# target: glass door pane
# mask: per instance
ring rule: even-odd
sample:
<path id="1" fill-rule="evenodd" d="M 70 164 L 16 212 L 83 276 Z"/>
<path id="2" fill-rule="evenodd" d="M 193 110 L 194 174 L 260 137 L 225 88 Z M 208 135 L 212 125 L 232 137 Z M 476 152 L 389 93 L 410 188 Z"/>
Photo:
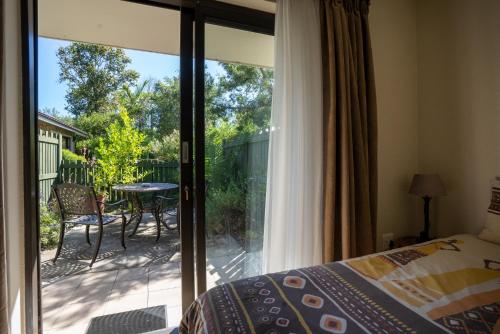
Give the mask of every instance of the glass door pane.
<path id="1" fill-rule="evenodd" d="M 192 189 L 192 183 L 193 13 L 121 1 L 92 1 L 38 0 L 38 147 L 40 222 L 40 275 L 43 330 L 52 334 L 104 332 L 114 333 L 154 331 L 178 325 L 183 311 L 194 299 L 193 232 L 192 195 L 184 196 L 184 188 Z M 62 200 L 72 215 L 62 223 Z M 180 159 L 181 141 L 187 145 L 186 159 Z M 85 198 L 89 206 L 84 207 L 74 198 Z M 94 188 L 101 203 L 97 204 L 97 199 L 90 187 Z M 86 219 L 73 217 L 77 212 Z M 134 323 L 121 321 L 134 318 Z M 100 229 L 102 220 L 108 223 Z M 103 209 L 106 217 L 100 220 Z"/>
<path id="2" fill-rule="evenodd" d="M 205 24 L 205 112 L 204 126 L 205 212 L 206 276 L 207 288 L 234 280 L 261 274 L 261 264 L 267 172 L 267 163 L 273 80 L 273 36 L 209 24 Z"/>

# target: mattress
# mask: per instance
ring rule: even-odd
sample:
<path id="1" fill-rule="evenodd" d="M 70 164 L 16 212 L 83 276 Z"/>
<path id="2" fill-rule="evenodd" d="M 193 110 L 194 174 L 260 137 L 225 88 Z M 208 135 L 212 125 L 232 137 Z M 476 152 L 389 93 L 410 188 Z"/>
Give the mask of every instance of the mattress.
<path id="1" fill-rule="evenodd" d="M 248 278 L 215 287 L 202 295 L 192 304 L 184 315 L 180 327 L 180 333 L 388 333 L 500 333 L 500 246 L 469 235 L 457 235 L 452 237 L 339 262 Z"/>

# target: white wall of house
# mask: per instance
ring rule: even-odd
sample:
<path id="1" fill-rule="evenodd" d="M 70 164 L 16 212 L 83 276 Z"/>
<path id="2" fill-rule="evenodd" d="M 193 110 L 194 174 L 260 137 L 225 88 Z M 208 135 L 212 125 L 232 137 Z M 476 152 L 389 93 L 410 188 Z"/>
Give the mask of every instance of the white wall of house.
<path id="1" fill-rule="evenodd" d="M 4 118 L 2 123 L 4 136 L 1 149 L 4 175 L 4 201 L 7 251 L 8 299 L 10 323 L 10 330 L 12 334 L 24 333 L 24 268 L 24 247 L 23 228 L 24 224 L 23 207 L 23 181 L 22 172 L 23 168 L 22 149 L 22 114 L 21 91 L 21 55 L 20 8 L 19 1 L 4 1 L 4 47 L 5 75 L 2 79 L 5 92 Z"/>

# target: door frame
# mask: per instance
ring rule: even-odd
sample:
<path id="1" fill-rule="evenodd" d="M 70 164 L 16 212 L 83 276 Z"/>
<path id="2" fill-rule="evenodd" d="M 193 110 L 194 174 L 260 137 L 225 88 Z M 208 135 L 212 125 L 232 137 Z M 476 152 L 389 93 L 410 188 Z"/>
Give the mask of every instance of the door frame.
<path id="1" fill-rule="evenodd" d="M 196 242 L 195 240 L 197 296 L 206 291 L 206 235 L 205 230 L 206 226 L 205 207 L 206 192 L 205 183 L 205 70 L 205 25 L 210 24 L 270 35 L 274 35 L 274 14 L 209 0 L 197 3 L 195 7 L 195 135 L 195 161 L 200 163 L 195 163 L 195 176 L 196 218 Z"/>
<path id="2" fill-rule="evenodd" d="M 194 13 L 191 9 L 185 8 L 181 8 L 181 36 L 180 59 L 180 97 L 181 101 L 180 140 L 181 145 L 179 161 L 181 162 L 179 195 L 180 203 L 180 211 L 181 257 L 181 282 L 182 308 L 184 312 L 194 299 L 195 272 L 194 263 L 195 258 L 192 243 L 194 231 L 193 224 L 193 197 L 192 193 L 193 185 L 193 87 L 193 68 L 192 64 L 193 54 L 193 29 Z M 188 155 L 186 161 L 184 155 Z"/>
<path id="3" fill-rule="evenodd" d="M 181 227 L 182 269 L 182 305 L 185 310 L 195 297 L 206 290 L 205 225 L 205 187 L 204 166 L 196 169 L 197 233 L 195 242 L 194 235 L 193 212 L 193 146 L 195 146 L 195 161 L 204 161 L 204 94 L 204 74 L 204 28 L 207 23 L 272 35 L 274 34 L 274 14 L 212 0 L 121 0 L 172 9 L 180 10 L 181 14 L 181 140 L 188 143 L 190 160 L 181 168 L 180 186 L 181 208 L 181 219 L 192 222 Z M 24 274 L 25 296 L 24 294 L 25 328 L 27 334 L 42 334 L 42 319 L 40 273 L 39 219 L 39 205 L 38 201 L 39 185 L 38 175 L 37 120 L 38 96 L 37 92 L 38 72 L 38 35 L 37 0 L 21 0 L 22 86 L 23 142 L 24 219 L 25 267 Z M 195 275 L 194 268 L 195 243 L 197 248 L 197 268 L 203 268 L 197 272 L 197 295 L 194 290 Z M 195 98 L 194 128 L 196 132 L 203 135 L 193 138 L 193 93 Z M 195 79 L 193 92 L 193 46 L 195 51 Z M 182 190 L 187 186 L 189 197 L 182 197 Z M 193 29 L 194 24 L 195 41 L 193 45 Z"/>
<path id="4" fill-rule="evenodd" d="M 25 326 L 27 334 L 36 333 L 41 333 L 42 329 L 41 306 L 40 266 L 39 227 L 39 204 L 37 199 L 39 191 L 38 170 L 37 129 L 38 125 L 37 114 L 38 101 L 37 86 L 38 69 L 37 62 L 37 0 L 21 0 L 21 5 L 22 73 L 23 147 L 24 217 L 24 239 L 25 257 L 24 278 L 25 292 L 24 296 L 25 308 Z"/>

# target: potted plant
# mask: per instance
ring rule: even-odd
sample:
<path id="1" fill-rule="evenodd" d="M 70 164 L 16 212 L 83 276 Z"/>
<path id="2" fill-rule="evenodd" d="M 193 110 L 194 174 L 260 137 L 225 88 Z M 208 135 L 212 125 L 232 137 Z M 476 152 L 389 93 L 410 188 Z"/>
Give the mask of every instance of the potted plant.
<path id="1" fill-rule="evenodd" d="M 108 190 L 110 185 L 110 181 L 109 172 L 102 168 L 94 169 L 93 175 L 94 179 L 94 188 L 96 192 L 96 197 L 99 204 L 99 209 L 102 213 L 104 212 L 106 200 L 108 196 Z"/>

